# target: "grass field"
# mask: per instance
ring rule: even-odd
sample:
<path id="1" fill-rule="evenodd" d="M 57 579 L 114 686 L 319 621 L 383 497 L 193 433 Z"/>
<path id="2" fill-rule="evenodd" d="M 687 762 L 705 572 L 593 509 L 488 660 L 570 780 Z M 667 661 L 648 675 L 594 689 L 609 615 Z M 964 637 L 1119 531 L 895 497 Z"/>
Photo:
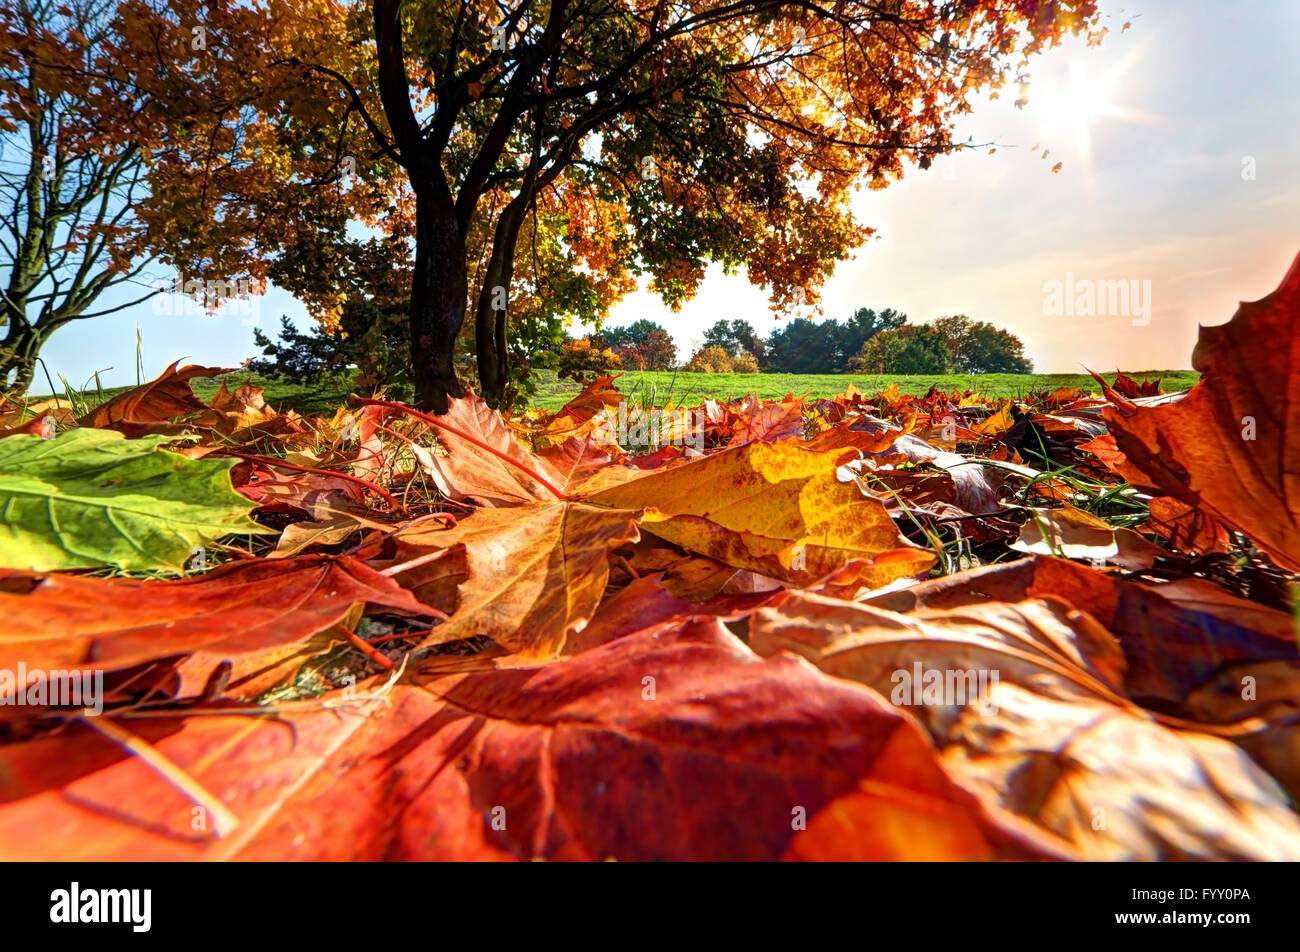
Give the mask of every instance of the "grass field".
<path id="1" fill-rule="evenodd" d="M 267 403 L 278 409 L 293 409 L 304 415 L 329 415 L 347 401 L 351 388 L 344 379 L 316 385 L 301 384 L 280 380 L 272 380 L 253 373 L 235 372 L 226 376 L 227 386 L 232 390 L 246 380 L 264 389 Z M 83 400 L 90 407 L 96 406 L 133 387 L 117 387 L 97 389 L 93 386 L 82 392 L 59 392 L 58 396 L 66 398 L 72 395 L 74 405 L 79 409 Z M 220 388 L 221 378 L 199 379 L 191 380 L 192 390 L 203 400 L 208 401 Z M 28 396 L 27 401 L 32 403 L 49 398 L 48 392 L 38 396 Z"/>
<path id="2" fill-rule="evenodd" d="M 974 375 L 868 375 L 722 374 L 629 371 L 622 374 L 615 383 L 621 391 L 640 400 L 653 393 L 653 404 L 662 406 L 669 401 L 680 406 L 694 405 L 709 397 L 725 401 L 753 393 L 762 398 L 780 398 L 789 393 L 823 398 L 845 391 L 851 383 L 868 394 L 896 383 L 903 392 L 920 395 L 934 385 L 948 392 L 955 388 L 974 390 L 993 398 L 1019 397 L 1036 390 L 1073 387 L 1096 391 L 1096 382 L 1087 374 L 1021 375 L 1011 374 Z M 305 415 L 331 413 L 348 397 L 349 389 L 344 380 L 318 387 L 264 379 L 254 374 L 238 373 L 229 375 L 232 389 L 245 379 L 265 388 L 265 398 L 274 408 L 292 408 Z M 556 410 L 581 389 L 574 381 L 558 379 L 553 372 L 539 373 L 539 388 L 532 405 L 549 410 Z M 1160 377 L 1166 392 L 1188 389 L 1200 378 L 1195 371 L 1125 371 L 1137 381 Z M 195 380 L 192 387 L 199 396 L 206 399 L 218 390 L 219 380 Z M 97 390 L 85 392 L 84 399 L 93 406 L 128 388 Z M 1109 381 L 1113 381 L 1114 373 L 1102 374 Z"/>
<path id="3" fill-rule="evenodd" d="M 780 398 L 789 393 L 819 397 L 831 396 L 845 391 L 850 384 L 867 393 L 885 389 L 895 382 L 903 392 L 919 395 L 936 386 L 943 390 L 975 390 L 991 398 L 1019 397 L 1036 390 L 1078 386 L 1086 391 L 1100 389 L 1088 374 L 1023 375 L 1012 374 L 968 375 L 873 375 L 716 374 L 629 371 L 617 379 L 616 386 L 625 393 L 641 395 L 654 388 L 656 406 L 670 399 L 677 405 L 690 406 L 707 398 L 734 399 L 753 393 L 762 398 Z M 547 409 L 556 409 L 580 389 L 576 384 L 547 375 L 540 385 L 535 404 Z M 1125 373 L 1140 381 L 1160 376 L 1165 390 L 1171 392 L 1190 388 L 1200 377 L 1195 371 L 1144 371 Z M 1113 382 L 1115 374 L 1102 374 L 1109 382 Z"/>

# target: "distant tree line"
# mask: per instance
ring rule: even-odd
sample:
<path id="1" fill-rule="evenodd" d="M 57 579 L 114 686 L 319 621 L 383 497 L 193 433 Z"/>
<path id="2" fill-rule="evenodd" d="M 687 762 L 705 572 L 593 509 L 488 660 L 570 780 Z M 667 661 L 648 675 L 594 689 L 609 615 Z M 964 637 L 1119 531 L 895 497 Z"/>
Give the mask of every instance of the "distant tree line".
<path id="1" fill-rule="evenodd" d="M 946 316 L 924 325 L 909 324 L 906 315 L 894 309 L 858 308 L 846 321 L 795 319 L 777 328 L 764 340 L 747 320 L 720 320 L 708 329 L 700 348 L 681 367 L 694 372 L 757 372 L 811 374 L 870 373 L 940 374 L 947 373 L 1032 373 L 1032 362 L 1025 356 L 1023 343 L 1017 336 L 986 321 L 976 321 L 964 315 Z M 579 351 L 590 361 L 592 354 L 608 352 L 616 356 L 621 369 L 668 370 L 677 366 L 675 343 L 665 328 L 645 318 L 626 327 L 605 328 L 584 338 Z M 574 341 L 565 345 L 572 351 Z"/>
<path id="2" fill-rule="evenodd" d="M 686 371 L 712 373 L 874 374 L 1029 373 L 1033 368 L 1018 337 L 987 322 L 955 314 L 921 325 L 908 324 L 906 315 L 893 309 L 860 308 L 845 321 L 797 319 L 784 323 L 763 339 L 746 320 L 720 320 L 707 330 L 701 345 L 684 364 L 678 361 L 676 345 L 665 327 L 645 318 L 624 327 L 606 327 L 578 339 L 567 335 L 562 343 L 541 339 L 519 359 L 521 364 L 556 370 L 561 376 L 582 380 L 611 370 Z M 343 307 L 339 327 L 328 332 L 316 327 L 302 334 L 285 317 L 277 343 L 255 329 L 255 339 L 264 356 L 249 363 L 249 370 L 301 381 L 316 380 L 354 368 L 353 385 L 364 388 L 385 385 L 391 394 L 406 397 L 412 392 L 408 376 L 402 372 L 410 360 L 399 307 L 378 308 L 372 304 L 352 300 Z"/>

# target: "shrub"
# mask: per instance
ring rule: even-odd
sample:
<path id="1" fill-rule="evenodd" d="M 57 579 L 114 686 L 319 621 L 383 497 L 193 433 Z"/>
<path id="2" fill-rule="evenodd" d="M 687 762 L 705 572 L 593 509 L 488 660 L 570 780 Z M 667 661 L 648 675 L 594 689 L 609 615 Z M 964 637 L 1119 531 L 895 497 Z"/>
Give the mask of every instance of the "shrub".
<path id="1" fill-rule="evenodd" d="M 691 357 L 686 366 L 686 371 L 700 373 L 733 373 L 734 365 L 733 359 L 722 346 L 714 344 L 705 347 L 698 351 Z"/>
<path id="2" fill-rule="evenodd" d="M 759 372 L 758 360 L 750 353 L 742 351 L 733 360 L 733 372 L 747 374 Z"/>
<path id="3" fill-rule="evenodd" d="M 591 340 L 586 338 L 564 342 L 559 350 L 555 364 L 555 368 L 560 378 L 569 378 L 585 385 L 591 378 L 601 375 L 608 371 L 621 369 L 622 365 L 618 356 L 608 348 L 593 347 Z"/>

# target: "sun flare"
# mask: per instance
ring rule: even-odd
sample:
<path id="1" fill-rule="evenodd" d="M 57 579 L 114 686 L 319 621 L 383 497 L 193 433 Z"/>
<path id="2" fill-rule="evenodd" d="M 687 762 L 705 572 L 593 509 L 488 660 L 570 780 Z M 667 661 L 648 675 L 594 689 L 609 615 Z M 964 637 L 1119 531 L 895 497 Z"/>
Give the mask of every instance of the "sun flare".
<path id="1" fill-rule="evenodd" d="M 1091 72 L 1082 60 L 1071 63 L 1067 81 L 1061 84 L 1045 86 L 1040 94 L 1040 113 L 1043 133 L 1050 134 L 1064 130 L 1072 135 L 1078 154 L 1086 160 L 1090 157 L 1092 149 L 1091 128 L 1096 120 L 1104 118 L 1131 120 L 1140 118 L 1140 113 L 1114 103 L 1120 80 L 1130 63 L 1131 58 L 1104 73 L 1098 74 Z"/>

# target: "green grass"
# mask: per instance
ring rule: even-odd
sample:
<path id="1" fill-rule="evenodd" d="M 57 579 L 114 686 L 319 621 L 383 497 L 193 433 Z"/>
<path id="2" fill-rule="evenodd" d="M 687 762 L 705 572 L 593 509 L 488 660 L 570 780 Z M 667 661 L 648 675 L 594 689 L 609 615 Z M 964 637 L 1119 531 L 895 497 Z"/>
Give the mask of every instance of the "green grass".
<path id="1" fill-rule="evenodd" d="M 720 374 L 628 371 L 615 381 L 619 390 L 630 395 L 641 394 L 653 387 L 659 405 L 670 399 L 677 405 L 692 405 L 708 398 L 723 400 L 739 398 L 751 393 L 766 399 L 780 398 L 789 393 L 799 396 L 825 397 L 844 392 L 850 384 L 869 394 L 897 383 L 902 392 L 923 395 L 932 385 L 949 392 L 953 389 L 974 390 L 993 398 L 1021 397 L 1033 391 L 1063 387 L 1080 387 L 1086 392 L 1100 389 L 1088 374 L 1020 375 L 1016 374 L 948 375 Z M 534 405 L 555 410 L 580 390 L 577 384 L 543 372 Z M 1127 371 L 1127 375 L 1141 382 L 1154 377 L 1162 378 L 1164 389 L 1169 392 L 1188 389 L 1198 381 L 1200 375 L 1193 371 Z M 1102 374 L 1108 382 L 1113 382 L 1115 374 Z"/>
<path id="2" fill-rule="evenodd" d="M 631 398 L 643 403 L 651 393 L 657 406 L 670 401 L 679 406 L 691 406 L 709 398 L 721 400 L 737 399 L 752 393 L 763 399 L 781 398 L 788 394 L 828 397 L 845 391 L 850 384 L 869 394 L 895 383 L 906 393 L 922 395 L 933 385 L 943 390 L 974 390 L 989 398 L 1021 397 L 1035 390 L 1075 387 L 1097 392 L 1096 381 L 1086 374 L 1022 375 L 1011 374 L 961 375 L 706 374 L 681 372 L 626 372 L 617 377 L 616 386 Z M 293 409 L 304 415 L 328 415 L 345 402 L 351 390 L 345 379 L 317 386 L 270 380 L 254 373 L 231 373 L 227 383 L 232 389 L 247 379 L 264 390 L 267 403 L 280 410 Z M 572 381 L 559 379 L 553 372 L 543 371 L 538 374 L 538 392 L 531 405 L 548 410 L 558 409 L 582 388 Z M 1188 390 L 1200 377 L 1195 371 L 1127 371 L 1128 376 L 1140 381 L 1159 376 L 1166 391 Z M 90 389 L 75 397 L 92 407 L 131 387 Z M 219 389 L 219 379 L 193 381 L 193 389 L 201 398 L 208 399 Z M 1115 374 L 1103 374 L 1109 383 Z M 31 403 L 47 397 L 29 397 Z"/>
<path id="3" fill-rule="evenodd" d="M 272 380 L 259 374 L 244 372 L 233 372 L 225 377 L 229 389 L 233 390 L 246 381 L 264 389 L 264 397 L 269 405 L 278 410 L 295 410 L 302 415 L 332 415 L 337 408 L 346 403 L 352 389 L 345 376 L 319 384 L 303 384 L 282 380 Z M 83 406 L 93 408 L 126 391 L 134 389 L 134 385 L 99 389 L 92 387 L 80 392 L 73 390 L 57 394 L 66 400 L 70 398 L 77 412 L 81 412 Z M 219 390 L 222 378 L 198 379 L 191 380 L 192 391 L 204 401 L 210 400 Z M 50 398 L 49 394 L 26 397 L 27 403 L 35 403 Z"/>
<path id="4" fill-rule="evenodd" d="M 263 395 L 269 405 L 278 410 L 292 409 L 304 416 L 320 415 L 331 416 L 339 406 L 346 404 L 353 388 L 344 376 L 326 383 L 312 385 L 280 380 L 270 380 L 259 375 L 244 372 L 227 375 L 227 387 L 233 390 L 246 380 L 266 390 Z M 195 380 L 191 387 L 198 396 L 206 401 L 218 391 L 221 382 L 219 378 L 208 380 Z"/>

